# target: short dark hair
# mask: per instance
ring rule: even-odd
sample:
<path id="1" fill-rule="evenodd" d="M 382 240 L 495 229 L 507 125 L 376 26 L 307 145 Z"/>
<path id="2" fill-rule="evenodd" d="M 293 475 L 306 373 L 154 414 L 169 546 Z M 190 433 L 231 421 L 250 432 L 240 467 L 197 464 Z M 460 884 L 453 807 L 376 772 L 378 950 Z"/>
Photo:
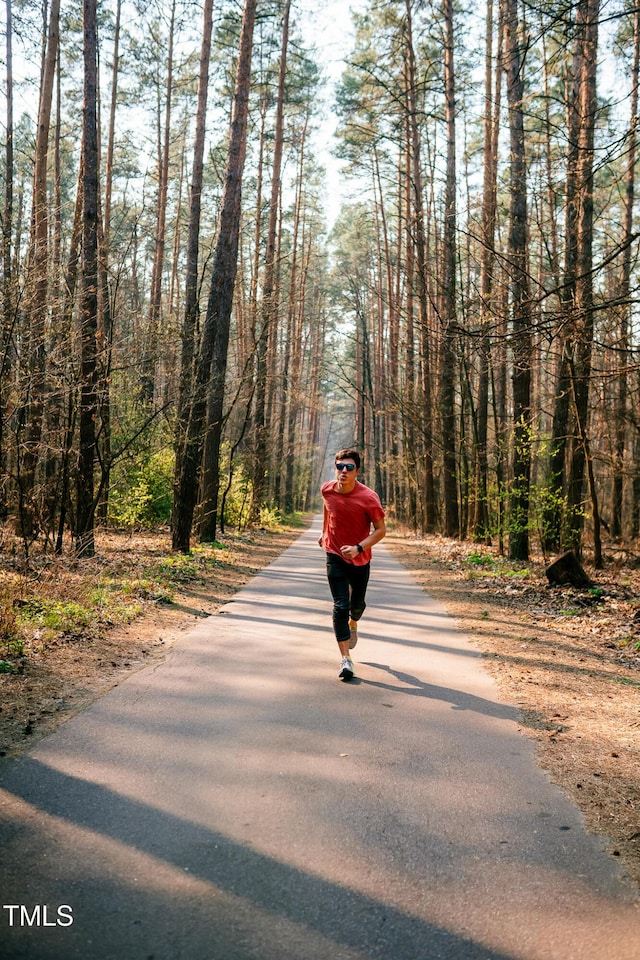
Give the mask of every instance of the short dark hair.
<path id="1" fill-rule="evenodd" d="M 352 459 L 355 463 L 358 470 L 360 469 L 361 463 L 360 457 L 359 453 L 355 450 L 349 449 L 342 449 L 335 455 L 334 462 L 344 459 Z"/>

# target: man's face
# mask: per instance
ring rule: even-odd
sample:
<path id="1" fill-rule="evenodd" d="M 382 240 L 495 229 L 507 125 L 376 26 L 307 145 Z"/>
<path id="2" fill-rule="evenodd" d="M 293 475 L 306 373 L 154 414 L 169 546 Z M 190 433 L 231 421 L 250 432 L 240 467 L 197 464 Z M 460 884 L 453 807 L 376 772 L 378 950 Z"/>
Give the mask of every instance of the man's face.
<path id="1" fill-rule="evenodd" d="M 335 465 L 338 487 L 341 492 L 350 492 L 355 486 L 357 475 L 359 471 L 357 468 L 354 460 L 350 458 L 342 458 L 337 461 Z"/>

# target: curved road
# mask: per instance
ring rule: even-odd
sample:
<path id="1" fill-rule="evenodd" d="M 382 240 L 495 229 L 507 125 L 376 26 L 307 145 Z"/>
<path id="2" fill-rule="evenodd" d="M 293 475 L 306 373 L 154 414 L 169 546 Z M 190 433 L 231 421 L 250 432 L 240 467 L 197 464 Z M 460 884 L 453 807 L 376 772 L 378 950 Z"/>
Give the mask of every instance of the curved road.
<path id="1" fill-rule="evenodd" d="M 355 655 L 357 678 L 349 684 L 337 680 L 339 660 L 330 622 L 330 604 L 316 524 L 217 615 L 202 622 L 161 662 L 135 673 L 24 756 L 0 769 L 0 958 L 21 960 L 434 960 L 640 960 L 640 915 L 634 895 L 598 840 L 586 834 L 580 814 L 535 764 L 533 745 L 517 731 L 517 710 L 501 700 L 477 653 L 440 606 L 428 598 L 383 546 L 376 547 L 366 613 Z"/>

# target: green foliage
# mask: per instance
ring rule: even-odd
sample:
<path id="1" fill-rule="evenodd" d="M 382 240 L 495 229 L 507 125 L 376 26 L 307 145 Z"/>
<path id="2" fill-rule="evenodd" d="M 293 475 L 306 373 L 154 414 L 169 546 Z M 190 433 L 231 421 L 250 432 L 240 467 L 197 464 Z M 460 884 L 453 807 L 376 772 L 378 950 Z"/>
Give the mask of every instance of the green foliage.
<path id="1" fill-rule="evenodd" d="M 25 644 L 24 639 L 18 636 L 14 636 L 14 637 L 3 642 L 1 646 L 2 646 L 4 654 L 13 658 L 21 658 L 25 656 Z"/>
<path id="2" fill-rule="evenodd" d="M 292 513 L 287 513 L 282 516 L 281 523 L 286 526 L 293 529 L 301 529 L 305 527 L 307 522 L 307 515 L 299 511 L 295 511 Z"/>
<path id="3" fill-rule="evenodd" d="M 248 469 L 240 459 L 234 461 L 233 473 L 230 484 L 228 479 L 229 471 L 229 444 L 223 444 L 221 459 L 221 474 L 222 480 L 220 496 L 220 509 L 224 509 L 224 527 L 233 527 L 239 530 L 245 529 L 249 523 L 252 499 L 253 485 Z M 305 515 L 299 512 L 284 513 L 275 502 L 261 505 L 258 522 L 265 530 L 274 531 L 284 526 L 300 528 L 306 524 Z M 215 547 L 219 550 L 224 548 L 222 544 L 215 543 L 202 546 Z M 296 482 L 300 485 L 300 475 L 296 473 Z"/>
<path id="4" fill-rule="evenodd" d="M 224 519 L 225 525 L 243 529 L 248 524 L 251 503 L 252 485 L 251 480 L 241 463 L 234 463 L 234 469 L 230 484 L 227 489 L 222 491 L 224 495 Z M 228 477 L 229 466 L 228 462 L 229 452 L 228 443 L 223 449 L 223 455 L 221 461 L 221 477 Z M 223 489 L 225 484 L 223 480 Z"/>
<path id="5" fill-rule="evenodd" d="M 154 587 L 149 586 L 148 596 L 160 602 L 173 602 L 175 594 L 174 586 L 203 581 L 205 572 L 212 567 L 220 566 L 224 561 L 218 554 L 228 548 L 217 541 L 210 544 L 203 544 L 196 546 L 190 554 L 171 554 L 152 565 L 147 572 L 152 579 L 146 583 Z"/>
<path id="6" fill-rule="evenodd" d="M 100 613 L 101 622 L 108 623 L 128 622 L 138 616 L 142 609 L 139 601 L 148 600 L 156 602 L 173 602 L 173 593 L 165 583 L 161 583 L 151 570 L 149 576 L 143 577 L 126 578 L 121 580 L 110 579 L 102 580 L 96 588 L 91 592 L 90 601 Z"/>
<path id="7" fill-rule="evenodd" d="M 494 564 L 494 558 L 489 555 L 478 553 L 470 553 L 466 559 L 466 563 L 473 565 L 484 566 Z"/>
<path id="8" fill-rule="evenodd" d="M 222 545 L 217 543 L 198 546 L 190 555 L 174 554 L 163 559 L 154 569 L 157 576 L 172 583 L 182 584 L 200 580 L 205 569 L 211 567 L 219 565 L 222 561 L 216 556 L 216 549 L 222 549 Z"/>
<path id="9" fill-rule="evenodd" d="M 57 633 L 72 633 L 85 628 L 91 623 L 93 616 L 93 611 L 83 604 L 73 600 L 64 601 L 48 598 L 32 598 L 21 608 L 17 619 L 20 625 L 38 628 Z"/>
<path id="10" fill-rule="evenodd" d="M 545 482 L 531 487 L 531 526 L 544 550 L 546 544 L 557 542 L 559 534 L 558 524 L 567 511 L 567 504 L 566 497 L 555 490 Z"/>
<path id="11" fill-rule="evenodd" d="M 526 556 L 522 555 L 519 550 L 517 556 L 513 551 L 514 544 L 518 543 L 525 533 L 529 534 L 530 526 L 530 514 L 524 507 L 522 502 L 513 495 L 509 502 L 509 508 L 506 517 L 506 529 L 509 537 L 510 547 L 512 551 L 512 556 L 516 559 L 526 559 Z"/>
<path id="12" fill-rule="evenodd" d="M 200 575 L 200 570 L 197 564 L 191 556 L 179 554 L 164 559 L 157 567 L 161 575 L 177 583 L 187 583 L 198 579 Z"/>
<path id="13" fill-rule="evenodd" d="M 12 612 L 9 624 L 3 616 L 1 625 L 0 642 L 0 673 L 7 673 L 20 672 L 22 668 L 21 662 L 27 656 L 27 647 L 25 639 L 21 632 L 20 626 L 17 615 Z"/>
<path id="14" fill-rule="evenodd" d="M 48 597 L 31 598 L 21 609 L 17 619 L 18 626 L 25 632 L 38 631 L 39 639 L 46 642 L 60 635 L 78 635 L 88 630 L 93 631 L 101 625 L 131 622 L 142 610 L 137 600 L 127 599 L 122 600 L 113 595 L 108 586 L 102 584 L 92 590 L 85 598 L 73 600 L 61 600 Z"/>
<path id="15" fill-rule="evenodd" d="M 617 644 L 619 648 L 623 649 L 630 646 L 635 652 L 640 651 L 640 639 L 635 636 L 629 634 L 617 640 Z"/>
<path id="16" fill-rule="evenodd" d="M 472 552 L 462 562 L 468 569 L 467 575 L 469 579 L 479 579 L 483 577 L 499 576 L 505 578 L 526 579 L 532 574 L 528 567 L 514 567 L 512 562 L 503 557 L 479 552 Z"/>
<path id="17" fill-rule="evenodd" d="M 21 603 L 15 614 L 12 635 L 0 637 L 0 658 L 25 658 L 33 647 L 44 647 L 60 637 L 92 638 L 105 626 L 128 623 L 140 615 L 143 609 L 141 601 L 172 602 L 173 598 L 168 586 L 153 579 L 129 579 L 121 580 L 102 578 L 88 589 L 83 589 L 73 598 L 61 598 L 43 594 L 35 595 Z"/>
<path id="18" fill-rule="evenodd" d="M 172 507 L 174 458 L 171 450 L 164 449 L 147 457 L 143 453 L 124 464 L 119 464 L 113 473 L 109 501 L 109 521 L 115 525 L 122 527 L 139 528 L 150 527 L 170 521 Z"/>
<path id="19" fill-rule="evenodd" d="M 111 624 L 131 622 L 141 612 L 142 606 L 136 601 L 140 599 L 154 598 L 151 593 L 141 586 L 142 581 L 126 581 L 123 585 L 113 581 L 106 580 L 101 582 L 89 592 L 88 605 L 99 617 L 101 623 Z"/>
<path id="20" fill-rule="evenodd" d="M 267 530 L 273 531 L 279 528 L 282 524 L 282 516 L 278 508 L 274 504 L 262 506 L 260 510 L 260 526 Z"/>

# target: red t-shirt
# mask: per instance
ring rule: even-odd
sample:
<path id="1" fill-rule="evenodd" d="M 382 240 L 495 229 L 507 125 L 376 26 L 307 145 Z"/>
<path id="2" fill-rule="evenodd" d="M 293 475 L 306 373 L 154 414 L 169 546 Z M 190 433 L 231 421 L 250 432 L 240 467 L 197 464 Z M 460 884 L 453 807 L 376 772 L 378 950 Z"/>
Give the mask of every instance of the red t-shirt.
<path id="1" fill-rule="evenodd" d="M 321 492 L 327 513 L 327 527 L 324 532 L 323 543 L 325 551 L 341 556 L 341 546 L 355 545 L 370 535 L 372 522 L 385 517 L 379 497 L 374 491 L 357 481 L 353 490 L 349 493 L 341 493 L 337 491 L 335 481 L 329 481 L 321 486 Z M 371 550 L 366 548 L 351 560 L 343 557 L 344 561 L 358 565 L 363 565 L 371 561 Z"/>

